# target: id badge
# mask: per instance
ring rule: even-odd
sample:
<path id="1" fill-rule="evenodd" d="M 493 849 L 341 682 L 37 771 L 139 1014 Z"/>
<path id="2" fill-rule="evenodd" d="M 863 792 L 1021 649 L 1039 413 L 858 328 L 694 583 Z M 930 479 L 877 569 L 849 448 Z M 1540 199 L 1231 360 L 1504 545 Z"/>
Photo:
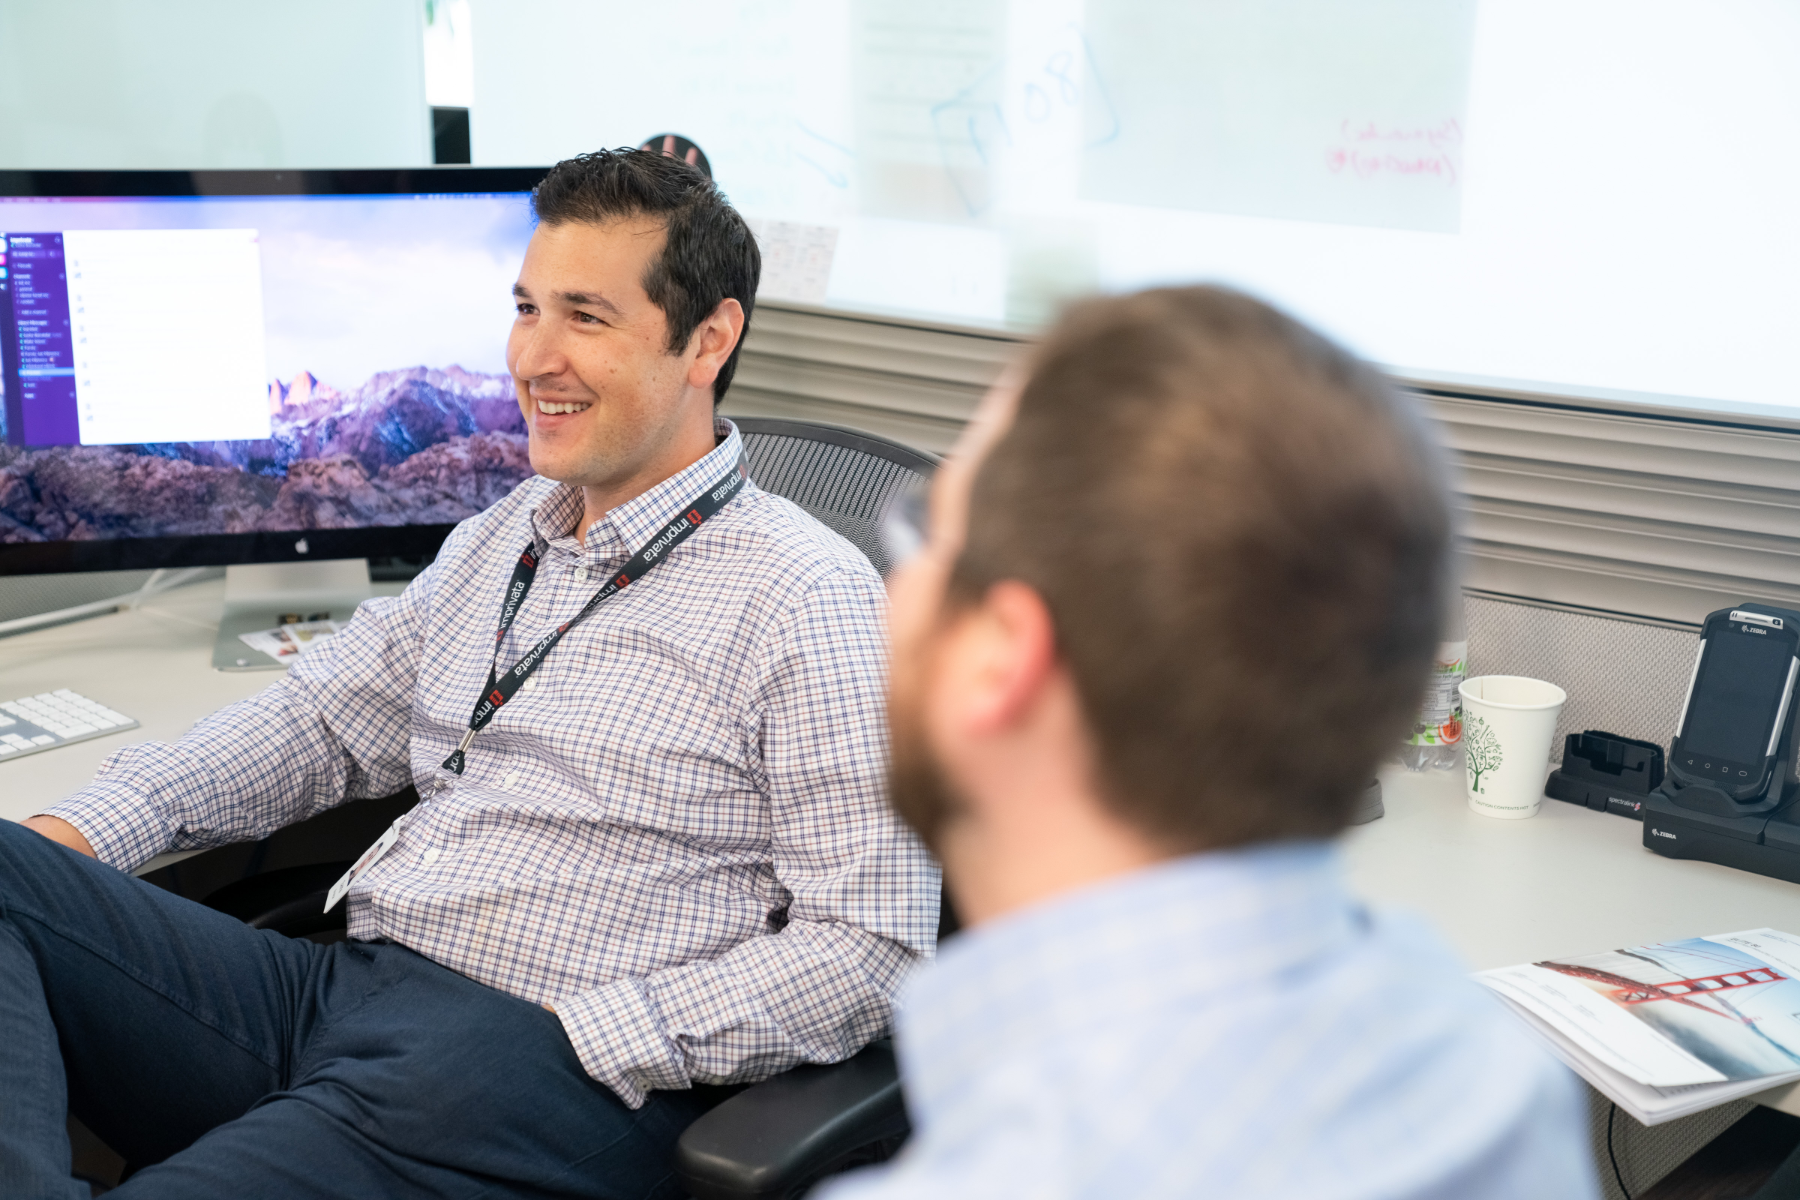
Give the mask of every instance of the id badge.
<path id="1" fill-rule="evenodd" d="M 389 827 L 352 865 L 329 890 L 323 912 L 329 913 L 345 896 L 355 879 L 375 864 L 398 839 L 400 831 L 398 821 Z"/>

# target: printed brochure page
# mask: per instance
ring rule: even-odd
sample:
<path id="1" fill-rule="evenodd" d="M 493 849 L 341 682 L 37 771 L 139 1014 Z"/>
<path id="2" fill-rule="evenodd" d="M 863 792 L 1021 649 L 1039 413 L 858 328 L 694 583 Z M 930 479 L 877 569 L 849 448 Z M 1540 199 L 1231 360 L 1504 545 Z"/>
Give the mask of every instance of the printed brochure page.
<path id="1" fill-rule="evenodd" d="M 1800 1078 L 1800 938 L 1768 928 L 1539 962 L 1480 973 L 1476 977 L 1522 1014 L 1568 1065 L 1645 1124 L 1653 1124 Z"/>
<path id="2" fill-rule="evenodd" d="M 283 625 L 273 629 L 240 634 L 240 641 L 282 663 L 289 663 L 328 640 L 347 623 L 328 620 L 316 620 Z"/>

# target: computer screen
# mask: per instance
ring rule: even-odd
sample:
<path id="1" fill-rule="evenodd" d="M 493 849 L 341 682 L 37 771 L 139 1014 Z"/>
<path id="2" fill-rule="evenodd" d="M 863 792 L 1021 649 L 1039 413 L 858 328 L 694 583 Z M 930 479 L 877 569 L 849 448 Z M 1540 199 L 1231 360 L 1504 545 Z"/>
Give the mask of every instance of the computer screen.
<path id="1" fill-rule="evenodd" d="M 542 171 L 152 173 L 0 175 L 0 572 L 421 552 L 531 475 L 525 430 L 504 361 L 513 285 L 532 227 L 528 192 Z"/>

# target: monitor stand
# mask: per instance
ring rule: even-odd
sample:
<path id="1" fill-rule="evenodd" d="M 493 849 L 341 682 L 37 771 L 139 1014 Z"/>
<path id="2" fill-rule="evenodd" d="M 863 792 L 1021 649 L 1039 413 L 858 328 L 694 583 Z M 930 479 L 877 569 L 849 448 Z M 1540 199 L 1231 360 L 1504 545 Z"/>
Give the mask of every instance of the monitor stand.
<path id="1" fill-rule="evenodd" d="M 325 619 L 348 620 L 359 603 L 372 595 L 367 559 L 343 559 L 326 561 L 235 565 L 227 567 L 224 607 L 214 648 L 213 667 L 221 671 L 281 670 L 286 666 L 240 641 L 240 634 L 270 629 L 293 620 Z"/>

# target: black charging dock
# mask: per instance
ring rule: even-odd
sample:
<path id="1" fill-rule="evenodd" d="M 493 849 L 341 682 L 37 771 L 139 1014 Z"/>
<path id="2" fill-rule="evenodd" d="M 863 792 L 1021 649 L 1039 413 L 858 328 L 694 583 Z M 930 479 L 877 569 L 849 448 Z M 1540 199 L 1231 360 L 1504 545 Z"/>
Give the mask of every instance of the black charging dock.
<path id="1" fill-rule="evenodd" d="M 1684 783 L 1671 774 L 1643 800 L 1643 845 L 1661 855 L 1672 858 L 1708 861 L 1800 884 L 1800 785 L 1794 781 L 1795 711 L 1784 710 L 1774 766 L 1763 794 L 1748 800 L 1735 799 L 1722 789 L 1703 783 Z M 1764 609 L 1793 620 L 1800 615 L 1784 609 Z"/>
<path id="2" fill-rule="evenodd" d="M 1791 752 L 1782 754 L 1775 781 L 1770 785 L 1771 794 L 1749 805 L 1734 800 L 1721 791 L 1703 784 L 1655 791 L 1645 800 L 1643 842 L 1646 847 L 1666 857 L 1709 861 L 1800 884 L 1800 788 L 1788 777 L 1793 767 Z"/>
<path id="3" fill-rule="evenodd" d="M 1664 780 L 1664 752 L 1659 744 L 1596 730 L 1567 734 L 1561 767 L 1551 773 L 1546 786 L 1546 796 L 1599 811 L 1641 820 L 1646 799 Z"/>

